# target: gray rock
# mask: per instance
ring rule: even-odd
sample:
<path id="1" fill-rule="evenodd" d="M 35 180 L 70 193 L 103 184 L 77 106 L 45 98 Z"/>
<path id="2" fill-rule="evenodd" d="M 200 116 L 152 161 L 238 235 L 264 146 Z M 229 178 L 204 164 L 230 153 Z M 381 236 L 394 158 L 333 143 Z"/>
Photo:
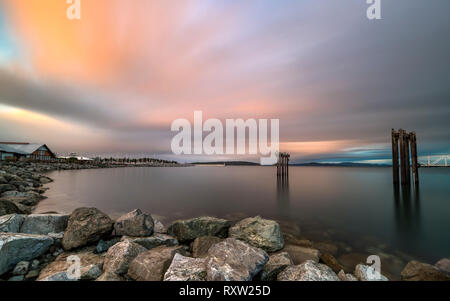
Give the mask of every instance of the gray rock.
<path id="1" fill-rule="evenodd" d="M 183 247 L 179 246 L 168 247 L 164 246 L 160 246 L 139 254 L 129 265 L 128 274 L 129 277 L 137 281 L 159 281 L 163 280 L 164 275 L 171 263 L 174 256 L 178 253 L 185 254 L 185 250 Z"/>
<path id="2" fill-rule="evenodd" d="M 3 198 L 15 198 L 19 200 L 21 204 L 28 206 L 32 206 L 36 205 L 39 201 L 45 198 L 46 197 L 44 197 L 38 193 L 31 191 L 26 192 L 12 191 L 8 191 L 1 194 L 2 199 Z"/>
<path id="3" fill-rule="evenodd" d="M 211 247 L 208 252 L 207 269 L 207 280 L 212 281 L 249 281 L 262 270 L 269 259 L 268 254 L 263 250 L 252 246 L 242 241 L 233 238 L 229 238 Z"/>
<path id="4" fill-rule="evenodd" d="M 80 280 L 84 280 L 87 281 L 92 280 L 90 281 L 95 280 L 101 276 L 103 272 L 102 271 L 99 265 L 95 264 L 90 264 L 92 265 L 85 266 L 81 268 L 81 275 Z"/>
<path id="5" fill-rule="evenodd" d="M 283 250 L 289 254 L 293 261 L 296 265 L 300 264 L 308 260 L 313 260 L 311 261 L 319 262 L 320 255 L 320 251 L 310 248 L 293 245 L 286 245 Z"/>
<path id="6" fill-rule="evenodd" d="M 341 270 L 338 274 L 338 278 L 342 281 L 358 281 L 358 280 L 354 275 L 350 274 L 347 274 L 343 271 L 345 270 Z"/>
<path id="7" fill-rule="evenodd" d="M 0 233 L 0 275 L 1 275 L 15 267 L 16 264 L 22 261 L 29 261 L 45 253 L 53 243 L 53 239 L 47 236 L 37 235 L 4 233 Z"/>
<path id="8" fill-rule="evenodd" d="M 111 247 L 120 241 L 120 238 L 113 238 L 113 239 L 105 241 L 104 240 L 100 240 L 97 245 L 95 252 L 98 253 L 103 253 L 108 251 L 110 247 Z"/>
<path id="9" fill-rule="evenodd" d="M 39 182 L 42 184 L 47 184 L 51 182 L 53 182 L 53 180 L 51 178 L 43 176 L 42 175 L 39 179 Z"/>
<path id="10" fill-rule="evenodd" d="M 338 276 L 333 272 L 331 268 L 323 264 L 320 264 L 316 262 L 311 260 L 307 260 L 307 261 L 299 265 L 287 267 L 285 270 L 278 275 L 278 280 L 281 281 L 339 281 Z"/>
<path id="11" fill-rule="evenodd" d="M 8 279 L 8 281 L 17 282 L 24 281 L 25 278 L 24 275 L 17 275 L 19 276 L 14 276 Z"/>
<path id="12" fill-rule="evenodd" d="M 448 258 L 444 258 L 440 260 L 439 260 L 435 265 L 436 268 L 445 274 L 450 277 L 450 259 Z"/>
<path id="13" fill-rule="evenodd" d="M 36 279 L 39 275 L 40 272 L 41 271 L 33 269 L 35 270 L 32 270 L 26 274 L 25 279 L 27 280 Z"/>
<path id="14" fill-rule="evenodd" d="M 359 281 L 389 281 L 386 277 L 379 273 L 372 267 L 366 265 L 360 264 L 359 264 L 355 267 L 355 271 L 354 274 Z"/>
<path id="15" fill-rule="evenodd" d="M 18 206 L 11 201 L 10 200 L 0 199 L 0 216 L 12 214 L 20 214 L 24 213 L 23 211 L 18 208 Z"/>
<path id="16" fill-rule="evenodd" d="M 284 240 L 278 223 L 272 220 L 266 220 L 258 216 L 251 218 L 247 218 L 239 222 L 234 226 L 229 229 L 229 237 L 237 238 L 246 242 L 255 247 L 260 248 L 268 252 L 275 252 L 282 249 L 284 246 Z"/>
<path id="17" fill-rule="evenodd" d="M 97 242 L 105 236 L 110 235 L 112 231 L 114 222 L 105 214 L 95 208 L 79 208 L 74 211 L 70 217 L 68 223 L 63 239 L 62 244 L 65 250 L 71 250 L 92 243 Z"/>
<path id="18" fill-rule="evenodd" d="M 89 280 L 94 280 L 92 279 L 97 273 L 97 277 L 101 274 L 104 258 L 101 256 L 88 251 L 86 252 L 74 253 L 64 253 L 60 255 L 52 262 L 45 267 L 41 272 L 37 280 L 40 281 L 66 281 Z M 76 279 L 68 276 L 70 272 L 69 268 L 73 265 L 74 262 L 69 260 L 71 256 L 77 256 L 79 260 L 80 266 L 80 278 Z M 98 268 L 94 268 L 95 265 Z M 100 270 L 100 273 L 97 271 Z"/>
<path id="19" fill-rule="evenodd" d="M 148 237 L 135 237 L 123 236 L 121 240 L 129 240 L 142 246 L 149 250 L 160 246 L 175 246 L 179 244 L 177 239 L 171 236 L 163 234 L 159 234 L 157 233 L 152 236 Z"/>
<path id="20" fill-rule="evenodd" d="M 62 245 L 62 241 L 64 236 L 64 232 L 59 232 L 61 233 L 48 233 L 48 236 L 52 238 L 54 241 L 54 246 L 57 247 L 61 247 Z"/>
<path id="21" fill-rule="evenodd" d="M 20 228 L 25 218 L 24 215 L 12 214 L 8 215 L 0 216 L 0 232 L 20 233 Z"/>
<path id="22" fill-rule="evenodd" d="M 0 184 L 0 194 L 4 194 L 3 193 L 8 191 L 12 191 L 16 190 L 16 187 L 14 185 L 8 184 Z"/>
<path id="23" fill-rule="evenodd" d="M 261 280 L 264 281 L 276 281 L 277 279 L 278 274 L 288 267 L 289 266 L 293 265 L 293 261 L 292 260 L 287 252 L 280 252 L 282 253 L 275 254 L 270 256 L 268 261 L 264 267 L 262 272 L 261 275 Z"/>
<path id="24" fill-rule="evenodd" d="M 151 215 L 145 214 L 139 209 L 133 211 L 122 216 L 118 219 L 114 225 L 114 231 L 116 235 L 120 236 L 127 235 L 125 236 L 143 237 L 152 235 L 153 231 L 154 223 Z"/>
<path id="25" fill-rule="evenodd" d="M 164 276 L 164 281 L 206 281 L 206 259 L 202 258 L 196 258 L 186 257 L 180 254 L 175 254 L 175 255 L 171 264 Z"/>
<path id="26" fill-rule="evenodd" d="M 31 263 L 31 270 L 34 270 L 38 268 L 40 264 L 39 260 L 33 260 Z"/>
<path id="27" fill-rule="evenodd" d="M 204 236 L 202 237 L 196 238 L 192 244 L 192 250 L 193 256 L 194 258 L 198 258 L 207 257 L 208 255 L 208 251 L 213 245 L 222 241 L 222 239 L 214 236 Z"/>
<path id="28" fill-rule="evenodd" d="M 154 223 L 154 233 L 158 233 L 163 234 L 167 233 L 167 229 L 162 222 L 156 219 L 152 216 Z"/>
<path id="29" fill-rule="evenodd" d="M 201 217 L 187 220 L 180 220 L 176 221 L 169 226 L 168 230 L 168 234 L 177 237 L 178 241 L 182 243 L 187 243 L 192 241 L 199 237 L 204 236 L 217 236 L 223 238 L 227 236 L 228 230 L 231 225 L 231 222 L 226 220 L 212 217 Z"/>
<path id="30" fill-rule="evenodd" d="M 45 235 L 51 233 L 60 233 L 65 231 L 69 219 L 69 215 L 55 214 L 33 214 L 27 216 L 24 221 L 21 227 L 20 231 L 21 233 L 36 234 L 40 234 Z"/>
<path id="31" fill-rule="evenodd" d="M 410 261 L 406 266 L 401 273 L 402 280 L 407 281 L 449 281 L 450 278 L 436 267 L 429 264 L 423 263 L 416 261 Z"/>
<path id="32" fill-rule="evenodd" d="M 23 275 L 27 274 L 27 273 L 29 269 L 30 263 L 27 261 L 20 261 L 16 266 L 13 271 L 13 275 Z"/>
<path id="33" fill-rule="evenodd" d="M 128 240 L 124 240 L 116 244 L 110 248 L 106 254 L 103 269 L 105 272 L 109 272 L 121 275 L 127 273 L 130 262 L 138 255 L 143 252 L 147 251 L 147 249 L 138 244 L 135 243 Z"/>

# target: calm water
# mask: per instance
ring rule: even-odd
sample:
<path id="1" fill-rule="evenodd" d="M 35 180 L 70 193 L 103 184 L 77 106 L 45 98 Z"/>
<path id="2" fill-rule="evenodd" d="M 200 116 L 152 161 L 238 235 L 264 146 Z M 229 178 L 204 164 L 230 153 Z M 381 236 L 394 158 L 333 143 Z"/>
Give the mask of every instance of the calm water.
<path id="1" fill-rule="evenodd" d="M 40 203 L 35 212 L 57 211 L 70 213 L 73 209 L 84 206 L 96 207 L 113 216 L 138 208 L 163 217 L 167 223 L 173 219 L 209 215 L 234 219 L 256 215 L 299 224 L 302 236 L 311 239 L 346 242 L 356 250 L 375 248 L 386 251 L 408 254 L 431 263 L 450 255 L 450 169 L 421 169 L 421 180 L 420 191 L 396 191 L 393 186 L 391 168 L 291 167 L 288 183 L 277 182 L 275 169 L 271 167 L 188 167 L 184 168 L 128 168 L 53 172 L 48 175 L 56 181 L 48 185 L 51 189 L 45 194 L 48 198 Z"/>

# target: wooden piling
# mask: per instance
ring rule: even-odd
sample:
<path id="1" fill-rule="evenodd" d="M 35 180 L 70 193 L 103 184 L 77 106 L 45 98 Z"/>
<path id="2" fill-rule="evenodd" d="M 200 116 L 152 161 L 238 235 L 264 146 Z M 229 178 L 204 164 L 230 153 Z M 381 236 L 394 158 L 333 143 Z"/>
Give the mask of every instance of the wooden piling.
<path id="1" fill-rule="evenodd" d="M 411 152 L 412 164 L 412 168 L 414 183 L 415 186 L 417 187 L 419 183 L 418 168 L 418 164 L 417 145 L 417 141 L 416 134 L 415 132 L 411 132 L 410 135 Z"/>
<path id="2" fill-rule="evenodd" d="M 290 155 L 286 153 L 280 153 L 278 158 L 277 169 L 277 176 L 280 177 L 288 177 L 288 169 L 289 159 Z"/>
<path id="3" fill-rule="evenodd" d="M 404 185 L 406 184 L 406 174 L 405 155 L 405 131 L 401 129 L 399 131 L 399 139 L 400 159 L 400 165 L 401 171 L 400 169 L 401 179 L 401 184 Z"/>
<path id="4" fill-rule="evenodd" d="M 405 134 L 405 159 L 406 177 L 406 185 L 410 185 L 411 181 L 411 177 L 410 160 L 410 136 L 409 134 Z"/>
<path id="5" fill-rule="evenodd" d="M 399 159 L 398 142 L 399 136 L 397 132 L 396 133 L 394 129 L 392 129 L 392 160 L 393 178 L 393 182 L 396 184 L 400 183 L 399 182 Z"/>

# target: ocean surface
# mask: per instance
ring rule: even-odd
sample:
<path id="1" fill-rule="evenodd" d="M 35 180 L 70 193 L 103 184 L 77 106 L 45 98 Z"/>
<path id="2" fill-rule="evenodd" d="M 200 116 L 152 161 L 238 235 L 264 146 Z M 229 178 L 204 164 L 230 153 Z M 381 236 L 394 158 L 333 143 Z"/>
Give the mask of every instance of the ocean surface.
<path id="1" fill-rule="evenodd" d="M 324 167 L 290 167 L 289 178 L 283 181 L 277 179 L 275 167 L 225 167 L 197 166 L 175 168 L 125 168 L 50 172 L 49 176 L 56 181 L 45 186 L 50 188 L 46 194 L 47 198 L 37 206 L 35 213 L 54 211 L 66 214 L 79 207 L 96 207 L 114 217 L 137 208 L 157 216 L 166 224 L 175 219 L 209 215 L 237 220 L 245 217 L 258 215 L 282 221 L 292 229 L 294 224 L 298 237 L 314 240 L 332 242 L 339 246 L 341 255 L 347 252 L 367 254 L 374 253 L 384 256 L 395 256 L 399 267 L 412 258 L 432 263 L 444 257 L 450 257 L 450 168 L 420 168 L 420 189 L 396 189 L 392 183 L 392 172 L 390 168 Z"/>

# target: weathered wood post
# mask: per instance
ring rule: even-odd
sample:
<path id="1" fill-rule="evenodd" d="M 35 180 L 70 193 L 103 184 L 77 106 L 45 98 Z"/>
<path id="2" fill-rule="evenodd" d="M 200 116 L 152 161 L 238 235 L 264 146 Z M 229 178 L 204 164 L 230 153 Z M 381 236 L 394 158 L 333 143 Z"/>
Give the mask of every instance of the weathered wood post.
<path id="1" fill-rule="evenodd" d="M 281 153 L 278 153 L 277 169 L 277 175 L 279 178 L 280 174 L 281 158 Z"/>
<path id="2" fill-rule="evenodd" d="M 289 175 L 289 163 L 290 155 L 288 154 L 286 154 L 286 177 L 290 176 Z"/>
<path id="3" fill-rule="evenodd" d="M 410 136 L 409 134 L 405 134 L 404 136 L 405 142 L 405 159 L 406 177 L 406 185 L 410 185 L 411 181 L 410 159 Z"/>
<path id="4" fill-rule="evenodd" d="M 418 167 L 418 163 L 417 146 L 417 141 L 416 134 L 415 132 L 411 132 L 410 135 L 411 150 L 412 164 L 412 168 L 414 180 L 414 185 L 417 186 L 418 186 L 419 182 Z"/>
<path id="5" fill-rule="evenodd" d="M 393 128 L 392 131 L 392 161 L 393 175 L 393 179 L 394 183 L 398 184 L 399 182 L 399 156 L 398 145 L 399 135 Z"/>
<path id="6" fill-rule="evenodd" d="M 405 155 L 405 131 L 402 129 L 400 129 L 399 132 L 399 139 L 400 157 L 401 177 L 401 184 L 405 185 L 406 183 L 406 174 Z"/>

